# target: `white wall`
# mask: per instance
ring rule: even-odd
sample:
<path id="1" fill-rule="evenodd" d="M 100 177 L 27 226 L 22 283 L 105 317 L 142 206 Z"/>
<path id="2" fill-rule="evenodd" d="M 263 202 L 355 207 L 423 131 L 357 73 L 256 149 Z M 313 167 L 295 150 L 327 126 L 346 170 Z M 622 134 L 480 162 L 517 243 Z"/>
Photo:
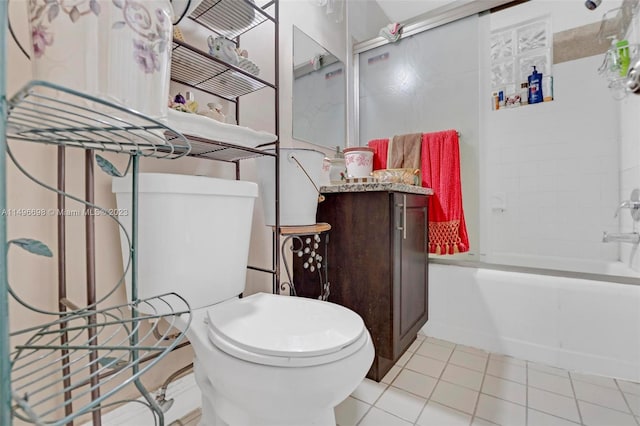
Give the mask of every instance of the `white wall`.
<path id="1" fill-rule="evenodd" d="M 632 190 L 640 187 L 640 125 L 638 119 L 640 115 L 640 96 L 631 94 L 619 103 L 620 145 L 620 172 L 619 176 L 620 182 L 620 189 L 618 203 L 628 199 Z M 629 244 L 621 244 L 621 261 L 629 262 L 634 270 L 640 271 L 640 254 Z M 624 209 L 620 214 L 620 232 L 640 231 L 640 225 L 632 220 L 628 210 Z M 632 28 L 628 35 L 630 43 L 640 43 L 640 34 Z M 635 22 L 636 27 L 640 24 L 640 20 L 637 16 Z"/>

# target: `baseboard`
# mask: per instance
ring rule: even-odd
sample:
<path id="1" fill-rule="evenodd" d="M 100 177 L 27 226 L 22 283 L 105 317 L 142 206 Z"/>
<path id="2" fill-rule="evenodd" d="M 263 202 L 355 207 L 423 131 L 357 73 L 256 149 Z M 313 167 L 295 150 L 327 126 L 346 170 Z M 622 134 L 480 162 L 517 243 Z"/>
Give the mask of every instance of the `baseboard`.
<path id="1" fill-rule="evenodd" d="M 640 366 L 612 358 L 601 357 L 591 354 L 571 351 L 557 347 L 546 346 L 527 341 L 504 337 L 431 320 L 421 329 L 424 334 L 437 338 L 486 350 L 486 351 L 508 355 L 522 359 L 554 366 L 568 370 L 634 381 L 640 381 Z"/>
<path id="2" fill-rule="evenodd" d="M 167 389 L 166 400 L 174 399 L 174 402 L 170 409 L 164 414 L 165 421 L 165 425 L 169 425 L 173 422 L 180 419 L 201 406 L 201 396 L 200 391 L 195 381 L 194 374 L 192 373 L 171 383 Z M 130 402 L 102 416 L 102 426 L 151 426 L 155 424 L 153 416 L 148 408 L 140 403 L 136 402 Z M 82 426 L 90 426 L 93 424 L 90 421 Z M 142 397 L 137 401 L 145 401 Z M 155 391 L 151 394 L 155 397 Z"/>

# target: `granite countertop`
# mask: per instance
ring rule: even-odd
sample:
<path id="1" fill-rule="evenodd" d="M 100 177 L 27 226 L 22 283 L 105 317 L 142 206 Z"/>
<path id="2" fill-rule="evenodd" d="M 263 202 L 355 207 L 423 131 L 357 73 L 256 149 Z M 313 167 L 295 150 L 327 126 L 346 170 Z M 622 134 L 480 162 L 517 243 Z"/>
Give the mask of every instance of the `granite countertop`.
<path id="1" fill-rule="evenodd" d="M 419 187 L 414 185 L 410 185 L 399 183 L 393 183 L 373 182 L 371 183 L 347 183 L 323 186 L 320 187 L 320 193 L 327 193 L 358 192 L 381 191 L 392 191 L 409 193 L 427 195 L 433 195 L 433 190 L 430 188 Z"/>

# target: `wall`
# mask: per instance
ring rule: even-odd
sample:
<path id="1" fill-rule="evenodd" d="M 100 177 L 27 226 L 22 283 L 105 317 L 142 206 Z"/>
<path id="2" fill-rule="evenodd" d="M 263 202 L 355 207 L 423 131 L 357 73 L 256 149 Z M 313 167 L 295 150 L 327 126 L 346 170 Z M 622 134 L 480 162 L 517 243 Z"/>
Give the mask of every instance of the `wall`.
<path id="1" fill-rule="evenodd" d="M 640 96 L 630 94 L 619 103 L 620 149 L 619 157 L 620 167 L 619 179 L 620 183 L 619 197 L 617 203 L 628 200 L 632 190 L 640 187 L 640 127 L 638 120 L 640 113 Z M 628 244 L 621 244 L 621 260 L 630 263 L 634 270 L 640 271 L 640 256 L 637 251 L 637 247 Z M 619 215 L 621 232 L 640 232 L 640 226 L 632 220 L 629 211 L 625 209 Z M 637 28 L 640 23 L 640 19 L 637 15 L 628 35 L 630 43 L 640 43 L 640 35 Z"/>
<path id="2" fill-rule="evenodd" d="M 482 146 L 481 259 L 492 263 L 492 256 L 503 253 L 605 260 L 618 260 L 618 244 L 602 244 L 602 231 L 618 231 L 618 222 L 612 217 L 619 198 L 618 180 L 619 152 L 618 105 L 607 89 L 607 83 L 596 71 L 602 60 L 602 56 L 594 56 L 553 65 L 555 101 L 546 103 L 497 111 L 490 110 L 490 88 L 488 67 L 484 68 L 480 107 Z M 590 12 L 579 3 L 533 1 L 484 17 L 492 30 L 551 13 L 553 33 L 599 20 L 604 11 Z M 495 200 L 507 198 L 504 210 Z M 574 13 L 568 14 L 570 5 Z"/>

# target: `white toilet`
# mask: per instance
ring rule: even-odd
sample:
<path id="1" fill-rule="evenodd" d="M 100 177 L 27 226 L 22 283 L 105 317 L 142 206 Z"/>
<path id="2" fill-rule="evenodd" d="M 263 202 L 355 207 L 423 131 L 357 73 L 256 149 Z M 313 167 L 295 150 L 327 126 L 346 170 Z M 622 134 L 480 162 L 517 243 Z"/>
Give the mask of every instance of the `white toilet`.
<path id="1" fill-rule="evenodd" d="M 360 384 L 372 362 L 375 350 L 360 315 L 339 305 L 316 300 L 259 293 L 241 299 L 237 296 L 244 291 L 253 206 L 258 190 L 256 183 L 183 175 L 139 174 L 139 205 L 138 294 L 141 299 L 173 291 L 185 298 L 192 308 L 192 322 L 187 334 L 195 353 L 194 368 L 196 380 L 202 392 L 202 425 L 263 426 L 335 425 L 334 408 Z M 131 176 L 113 180 L 112 190 L 117 194 L 118 208 L 131 210 Z M 130 229 L 129 217 L 124 216 L 125 228 Z M 123 257 L 129 255 L 123 238 Z"/>

